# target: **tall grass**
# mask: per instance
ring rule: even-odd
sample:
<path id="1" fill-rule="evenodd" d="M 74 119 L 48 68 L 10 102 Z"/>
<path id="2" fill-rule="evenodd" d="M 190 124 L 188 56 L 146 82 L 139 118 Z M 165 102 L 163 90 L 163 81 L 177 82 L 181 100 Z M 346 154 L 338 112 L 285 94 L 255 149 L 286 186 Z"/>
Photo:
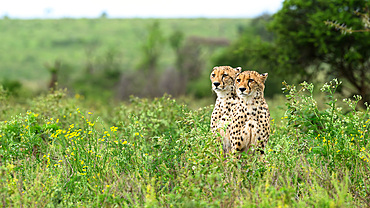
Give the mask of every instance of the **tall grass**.
<path id="1" fill-rule="evenodd" d="M 274 118 L 271 122 L 272 130 L 265 157 L 261 158 L 257 155 L 242 155 L 241 159 L 231 155 L 222 156 L 222 147 L 212 136 L 209 130 L 209 124 L 212 105 L 194 111 L 168 96 L 150 100 L 131 97 L 130 102 L 105 109 L 92 109 L 79 99 L 67 97 L 64 91 L 57 91 L 31 100 L 16 114 L 8 110 L 12 103 L 7 103 L 9 99 L 0 98 L 3 111 L 0 133 L 0 203 L 6 207 L 12 206 L 101 207 L 111 206 L 130 207 L 305 207 L 359 207 L 370 206 L 369 189 L 370 184 L 369 175 L 369 108 L 362 110 L 356 110 L 357 97 L 353 100 L 338 101 L 335 90 L 339 84 L 335 80 L 323 86 L 322 92 L 326 97 L 326 108 L 319 107 L 313 95 L 314 85 L 305 83 L 298 87 L 286 85 L 287 107 L 286 115 L 282 118 Z"/>

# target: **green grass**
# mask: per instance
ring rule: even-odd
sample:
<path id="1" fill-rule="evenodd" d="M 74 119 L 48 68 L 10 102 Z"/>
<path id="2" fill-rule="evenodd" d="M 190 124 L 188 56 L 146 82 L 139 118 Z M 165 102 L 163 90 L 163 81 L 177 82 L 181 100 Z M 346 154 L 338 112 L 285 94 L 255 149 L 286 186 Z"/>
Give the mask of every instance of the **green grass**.
<path id="1" fill-rule="evenodd" d="M 242 155 L 241 160 L 232 155 L 223 156 L 221 145 L 211 136 L 209 125 L 212 106 L 207 106 L 194 110 L 181 102 L 166 96 L 151 100 L 132 97 L 129 102 L 117 104 L 109 103 L 102 107 L 89 105 L 83 99 L 67 97 L 65 91 L 58 91 L 29 100 L 25 103 L 16 105 L 1 90 L 0 139 L 0 203 L 5 207 L 15 206 L 68 207 L 232 207 L 365 207 L 370 205 L 369 155 L 369 127 L 370 123 L 369 110 L 355 110 L 356 100 L 337 101 L 335 91 L 337 84 L 333 81 L 321 89 L 327 105 L 319 108 L 312 94 L 313 86 L 305 83 L 298 87 L 286 85 L 287 97 L 285 115 L 281 117 L 274 113 L 277 108 L 269 102 L 273 119 L 271 123 L 271 136 L 263 159 L 258 155 Z M 340 103 L 347 107 L 339 108 Z"/>
<path id="2" fill-rule="evenodd" d="M 78 74 L 83 71 L 88 61 L 93 62 L 102 62 L 105 56 L 109 52 L 113 52 L 119 60 L 123 70 L 136 68 L 140 62 L 141 52 L 141 48 L 146 40 L 149 26 L 155 21 L 159 22 L 164 37 L 168 39 L 171 34 L 178 30 L 184 33 L 185 38 L 192 36 L 198 36 L 212 38 L 225 38 L 232 40 L 237 39 L 238 28 L 249 25 L 249 19 L 66 19 L 44 20 L 28 20 L 4 19 L 0 21 L 1 34 L 0 49 L 5 52 L 0 57 L 0 77 L 12 80 L 27 80 L 35 82 L 44 82 L 48 80 L 50 76 L 44 64 L 52 65 L 55 60 L 61 60 L 64 68 L 71 69 L 67 73 Z M 174 53 L 168 44 L 163 46 L 163 55 L 160 62 L 160 68 L 165 69 L 170 66 L 175 66 L 175 57 Z M 214 48 L 209 53 L 213 53 Z"/>

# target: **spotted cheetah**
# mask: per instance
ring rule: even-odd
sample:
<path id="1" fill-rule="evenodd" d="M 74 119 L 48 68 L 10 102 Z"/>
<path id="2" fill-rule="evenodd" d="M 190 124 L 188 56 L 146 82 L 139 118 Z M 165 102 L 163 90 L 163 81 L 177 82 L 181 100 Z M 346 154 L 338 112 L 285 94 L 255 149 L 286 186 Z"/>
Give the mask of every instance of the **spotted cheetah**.
<path id="1" fill-rule="evenodd" d="M 258 150 L 263 154 L 263 150 L 269 138 L 270 128 L 270 115 L 267 103 L 264 98 L 265 81 L 268 75 L 267 73 L 261 74 L 255 71 L 244 71 L 236 76 L 234 85 L 236 89 L 236 93 L 239 99 L 232 111 L 231 115 L 232 119 L 227 128 L 227 134 L 224 138 L 223 148 L 225 153 L 238 151 L 241 152 L 247 152 L 250 148 L 254 153 L 254 150 Z"/>
<path id="2" fill-rule="evenodd" d="M 211 73 L 210 78 L 212 85 L 212 90 L 217 94 L 217 98 L 215 104 L 212 114 L 210 127 L 212 132 L 215 137 L 218 137 L 220 132 L 222 138 L 223 134 L 224 136 L 223 130 L 225 127 L 225 123 L 228 118 L 231 111 L 231 103 L 236 99 L 238 99 L 235 93 L 234 80 L 237 74 L 241 72 L 241 67 L 235 68 L 228 66 L 217 66 L 219 67 L 214 67 Z"/>

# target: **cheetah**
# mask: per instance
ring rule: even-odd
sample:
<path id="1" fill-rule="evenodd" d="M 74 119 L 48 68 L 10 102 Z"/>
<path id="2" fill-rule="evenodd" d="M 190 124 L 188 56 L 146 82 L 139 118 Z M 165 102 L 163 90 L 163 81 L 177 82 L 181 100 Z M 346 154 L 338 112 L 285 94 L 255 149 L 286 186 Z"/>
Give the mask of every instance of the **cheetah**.
<path id="1" fill-rule="evenodd" d="M 224 138 L 223 147 L 225 154 L 229 152 L 248 152 L 249 148 L 253 152 L 256 150 L 263 154 L 265 154 L 263 150 L 269 138 L 270 130 L 270 115 L 268 106 L 264 98 L 265 81 L 268 75 L 267 73 L 261 74 L 255 71 L 244 71 L 236 76 L 234 86 L 239 100 L 234 107 L 231 113 L 231 121 L 227 128 L 227 134 Z"/>
<path id="2" fill-rule="evenodd" d="M 215 104 L 212 114 L 210 127 L 212 132 L 215 137 L 219 137 L 218 136 L 220 132 L 221 138 L 224 134 L 222 129 L 226 128 L 225 127 L 225 123 L 229 116 L 228 116 L 231 111 L 231 103 L 236 99 L 238 99 L 235 93 L 234 80 L 237 74 L 241 72 L 241 67 L 233 68 L 229 66 L 217 66 L 219 67 L 214 67 L 210 75 L 210 79 L 212 83 L 212 90 L 217 94 L 217 98 Z"/>

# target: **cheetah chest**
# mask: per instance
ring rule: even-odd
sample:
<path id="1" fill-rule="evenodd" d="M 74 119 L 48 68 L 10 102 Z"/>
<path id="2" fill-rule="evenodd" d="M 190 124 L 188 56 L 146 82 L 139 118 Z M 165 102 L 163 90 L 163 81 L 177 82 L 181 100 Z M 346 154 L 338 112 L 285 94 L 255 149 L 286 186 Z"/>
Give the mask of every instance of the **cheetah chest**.
<path id="1" fill-rule="evenodd" d="M 270 118 L 269 111 L 267 105 L 241 104 L 236 109 L 233 118 L 232 125 L 230 125 L 230 138 L 231 148 L 237 151 L 246 151 L 251 148 L 263 149 L 267 142 L 269 135 L 269 129 L 270 131 L 269 122 Z"/>
<path id="2" fill-rule="evenodd" d="M 232 111 L 232 106 L 235 105 L 235 98 L 231 96 L 230 97 L 222 98 L 217 98 L 216 102 L 211 118 L 211 126 L 212 132 L 219 132 L 219 130 L 224 128 L 226 127 L 228 122 L 230 122 L 230 115 Z"/>

